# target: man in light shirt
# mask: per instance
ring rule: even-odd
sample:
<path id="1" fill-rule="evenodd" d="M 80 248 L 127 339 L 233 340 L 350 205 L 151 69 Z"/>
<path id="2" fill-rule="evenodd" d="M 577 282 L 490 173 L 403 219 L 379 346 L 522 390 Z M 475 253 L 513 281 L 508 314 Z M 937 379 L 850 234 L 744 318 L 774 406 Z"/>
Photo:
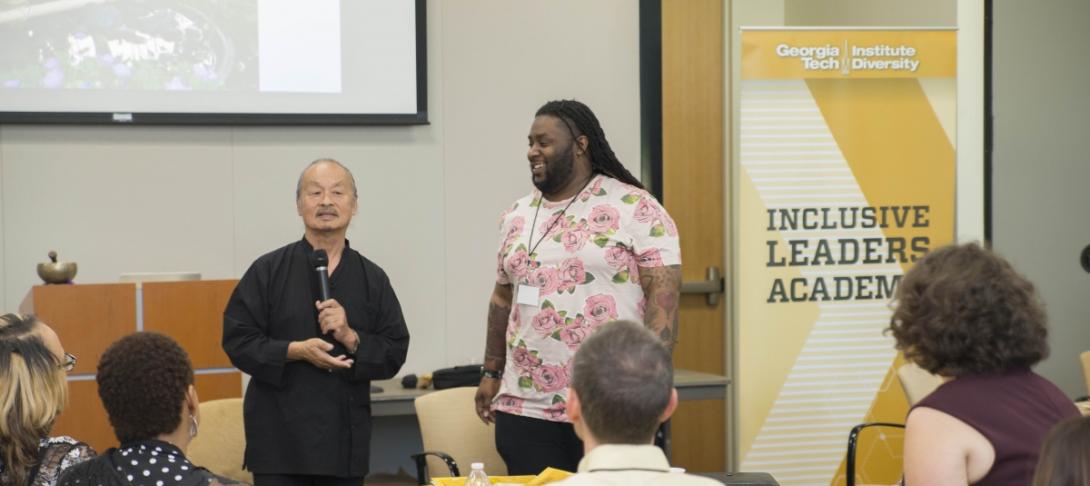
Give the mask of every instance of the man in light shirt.
<path id="1" fill-rule="evenodd" d="M 629 321 L 619 321 L 605 325 L 583 343 L 573 359 L 573 381 L 568 393 L 567 411 L 576 433 L 584 443 L 585 455 L 579 464 L 577 473 L 559 484 L 567 486 L 596 485 L 720 485 L 712 479 L 671 471 L 664 452 L 652 443 L 657 428 L 672 415 L 678 404 L 677 390 L 673 388 L 673 369 L 670 351 L 659 338 L 643 326 Z"/>

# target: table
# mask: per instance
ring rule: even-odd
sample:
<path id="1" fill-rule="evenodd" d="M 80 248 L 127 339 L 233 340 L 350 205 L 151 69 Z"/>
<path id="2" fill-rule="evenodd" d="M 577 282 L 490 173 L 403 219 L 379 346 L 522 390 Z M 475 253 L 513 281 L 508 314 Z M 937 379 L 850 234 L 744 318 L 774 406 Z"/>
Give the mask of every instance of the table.
<path id="1" fill-rule="evenodd" d="M 371 383 L 382 388 L 383 392 L 373 392 L 371 396 L 372 416 L 388 416 L 415 415 L 415 409 L 413 404 L 414 398 L 436 391 L 432 389 L 406 389 L 402 387 L 399 378 L 374 381 Z M 726 397 L 726 391 L 730 381 L 727 377 L 695 371 L 677 369 L 675 373 L 675 387 L 678 391 L 679 400 L 691 400 L 722 399 Z"/>
<path id="2" fill-rule="evenodd" d="M 740 472 L 738 473 L 694 473 L 697 475 L 714 479 L 728 486 L 778 486 L 779 484 L 769 473 L 750 473 Z"/>

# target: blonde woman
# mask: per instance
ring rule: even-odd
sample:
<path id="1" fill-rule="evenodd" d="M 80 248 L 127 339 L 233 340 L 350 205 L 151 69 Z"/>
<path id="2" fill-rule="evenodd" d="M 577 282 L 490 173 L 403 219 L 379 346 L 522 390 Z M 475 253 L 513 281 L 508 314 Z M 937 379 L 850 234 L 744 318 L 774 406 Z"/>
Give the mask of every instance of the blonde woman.
<path id="1" fill-rule="evenodd" d="M 74 367 L 75 357 L 65 352 L 56 333 L 47 325 L 31 316 L 6 314 L 0 317 L 0 486 L 53 486 L 64 469 L 95 456 L 95 452 L 87 445 L 66 436 L 48 437 L 54 421 L 66 405 L 67 397 L 66 372 Z"/>

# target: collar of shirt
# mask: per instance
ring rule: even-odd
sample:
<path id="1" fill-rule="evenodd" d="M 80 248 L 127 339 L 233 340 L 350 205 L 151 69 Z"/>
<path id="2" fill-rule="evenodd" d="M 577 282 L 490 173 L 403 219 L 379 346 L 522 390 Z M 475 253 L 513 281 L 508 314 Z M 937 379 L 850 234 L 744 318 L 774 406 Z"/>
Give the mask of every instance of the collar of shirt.
<path id="1" fill-rule="evenodd" d="M 669 472 L 670 466 L 662 450 L 656 446 L 650 445 L 603 444 L 596 447 L 587 454 L 580 462 L 578 468 L 578 473 L 616 471 L 631 470 Z"/>
<path id="2" fill-rule="evenodd" d="M 303 248 L 308 256 L 314 252 L 314 248 L 313 247 L 306 238 L 305 234 L 300 240 Z M 350 249 L 350 243 L 347 237 L 344 241 L 344 249 Z"/>
<path id="3" fill-rule="evenodd" d="M 187 476 L 193 472 L 196 467 L 187 459 L 179 448 L 167 442 L 152 439 L 150 440 L 126 442 L 113 452 L 112 459 L 116 466 L 117 472 L 131 484 L 145 486 L 151 485 L 158 486 L 174 485 L 180 482 Z"/>

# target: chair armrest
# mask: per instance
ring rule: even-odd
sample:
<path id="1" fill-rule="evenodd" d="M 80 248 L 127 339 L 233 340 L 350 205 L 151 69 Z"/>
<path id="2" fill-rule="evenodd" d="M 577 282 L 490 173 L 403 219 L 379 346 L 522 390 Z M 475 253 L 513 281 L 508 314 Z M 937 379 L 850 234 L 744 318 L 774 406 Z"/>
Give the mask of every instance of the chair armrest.
<path id="1" fill-rule="evenodd" d="M 449 471 L 451 476 L 455 477 L 460 476 L 459 470 L 456 462 L 453 457 L 443 452 L 437 451 L 425 451 L 420 453 L 410 455 L 416 464 L 418 483 L 422 485 L 427 485 L 430 481 L 430 477 L 427 470 L 427 462 L 426 458 L 430 455 L 439 458 L 444 461 Z"/>
<path id="2" fill-rule="evenodd" d="M 858 437 L 860 433 L 864 428 L 875 427 L 880 427 L 905 428 L 905 424 L 880 422 L 874 422 L 860 424 L 852 428 L 849 434 L 847 447 L 846 468 L 846 486 L 855 486 L 855 459 Z"/>

